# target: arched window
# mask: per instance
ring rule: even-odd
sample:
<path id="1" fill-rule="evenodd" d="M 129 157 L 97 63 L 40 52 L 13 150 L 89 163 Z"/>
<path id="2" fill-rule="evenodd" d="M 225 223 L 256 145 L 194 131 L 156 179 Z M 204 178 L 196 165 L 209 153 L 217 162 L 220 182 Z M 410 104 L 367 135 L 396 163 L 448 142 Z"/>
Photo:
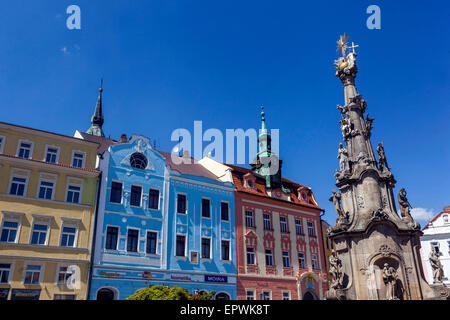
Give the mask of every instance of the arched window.
<path id="1" fill-rule="evenodd" d="M 217 294 L 216 293 L 215 300 L 230 300 L 230 296 L 226 293 L 222 292 Z"/>
<path id="2" fill-rule="evenodd" d="M 137 153 L 133 153 L 130 157 L 130 164 L 133 168 L 140 169 L 144 170 L 147 166 L 148 162 L 147 158 L 141 153 L 135 152 Z"/>
<path id="3" fill-rule="evenodd" d="M 115 296 L 114 292 L 110 289 L 106 288 L 101 288 L 97 293 L 97 300 L 114 300 L 114 296 Z"/>

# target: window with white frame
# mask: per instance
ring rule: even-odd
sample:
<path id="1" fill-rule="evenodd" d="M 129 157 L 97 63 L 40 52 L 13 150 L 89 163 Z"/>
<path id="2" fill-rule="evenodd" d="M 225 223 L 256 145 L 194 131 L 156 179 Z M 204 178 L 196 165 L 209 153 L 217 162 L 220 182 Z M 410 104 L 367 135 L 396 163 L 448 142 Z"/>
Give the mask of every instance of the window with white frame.
<path id="1" fill-rule="evenodd" d="M 230 259 L 230 241 L 228 240 L 222 240 L 221 243 L 221 256 L 223 261 L 229 261 Z"/>
<path id="2" fill-rule="evenodd" d="M 41 271 L 42 267 L 41 265 L 28 264 L 30 265 L 26 265 L 25 271 L 24 284 L 33 285 L 39 284 L 40 282 L 40 278 L 42 270 Z"/>
<path id="3" fill-rule="evenodd" d="M 261 300 L 271 300 L 271 291 L 267 290 L 263 290 L 261 296 Z"/>
<path id="4" fill-rule="evenodd" d="M 211 210 L 210 199 L 202 198 L 202 202 L 201 207 L 202 217 L 209 218 L 210 218 L 211 212 Z"/>
<path id="5" fill-rule="evenodd" d="M 290 256 L 288 251 L 283 251 L 282 253 L 283 267 L 285 268 L 289 268 L 290 266 Z"/>
<path id="6" fill-rule="evenodd" d="M 62 225 L 60 246 L 63 247 L 76 247 L 76 241 L 78 228 L 75 224 L 65 223 Z"/>
<path id="7" fill-rule="evenodd" d="M 2 223 L 2 227 L 0 237 L 0 242 L 16 243 L 17 242 L 19 226 L 19 222 L 14 220 L 6 220 L 4 219 Z"/>
<path id="8" fill-rule="evenodd" d="M 85 153 L 80 151 L 73 151 L 72 158 L 72 167 L 83 168 L 84 168 L 85 157 Z"/>
<path id="9" fill-rule="evenodd" d="M 184 214 L 186 214 L 187 210 L 187 202 L 186 195 L 184 194 L 177 194 L 177 213 Z"/>
<path id="10" fill-rule="evenodd" d="M 9 283 L 9 279 L 11 272 L 12 265 L 10 263 L 6 263 L 0 262 L 0 284 L 7 284 Z"/>
<path id="11" fill-rule="evenodd" d="M 21 172 L 13 171 L 11 175 L 11 178 L 9 192 L 10 195 L 21 196 L 25 196 L 27 187 L 28 177 L 24 172 Z"/>
<path id="12" fill-rule="evenodd" d="M 149 200 L 148 205 L 149 209 L 158 210 L 159 208 L 159 190 L 157 189 L 152 189 L 152 187 L 149 191 Z"/>
<path id="13" fill-rule="evenodd" d="M 229 221 L 229 207 L 227 202 L 221 202 L 221 220 L 225 221 Z"/>
<path id="14" fill-rule="evenodd" d="M 311 237 L 315 237 L 315 231 L 313 222 L 307 222 L 308 231 L 308 235 Z"/>
<path id="15" fill-rule="evenodd" d="M 283 291 L 282 294 L 282 300 L 291 300 L 291 295 L 290 291 Z"/>
<path id="16" fill-rule="evenodd" d="M 251 211 L 245 211 L 246 227 L 254 227 L 254 219 L 253 212 Z"/>
<path id="17" fill-rule="evenodd" d="M 446 212 L 443 216 L 443 220 L 445 224 L 449 223 L 449 217 L 447 213 Z"/>
<path id="18" fill-rule="evenodd" d="M 255 249 L 251 247 L 247 247 L 247 264 L 250 265 L 254 265 L 255 263 Z"/>
<path id="19" fill-rule="evenodd" d="M 123 186 L 122 182 L 114 181 L 112 181 L 111 185 L 110 198 L 110 202 L 113 203 L 118 203 L 118 204 L 122 203 L 122 192 Z"/>
<path id="20" fill-rule="evenodd" d="M 269 249 L 266 249 L 265 252 L 266 266 L 272 266 L 274 265 L 273 258 L 273 250 Z"/>
<path id="21" fill-rule="evenodd" d="M 280 230 L 282 233 L 286 233 L 288 232 L 287 221 L 286 217 L 281 216 L 280 219 Z"/>
<path id="22" fill-rule="evenodd" d="M 127 251 L 130 252 L 138 252 L 139 232 L 139 230 L 137 229 L 128 229 L 127 236 Z"/>
<path id="23" fill-rule="evenodd" d="M 201 241 L 201 257 L 204 259 L 210 259 L 211 257 L 211 252 L 210 254 L 211 248 L 211 239 L 209 238 L 202 238 Z"/>
<path id="24" fill-rule="evenodd" d="M 149 254 L 156 254 L 157 248 L 157 234 L 156 232 L 148 231 L 147 234 L 147 240 L 146 253 Z"/>
<path id="25" fill-rule="evenodd" d="M 439 243 L 437 242 L 432 242 L 430 243 L 431 247 L 431 250 L 434 252 L 439 252 Z"/>
<path id="26" fill-rule="evenodd" d="M 33 143 L 29 141 L 19 140 L 17 155 L 19 158 L 30 159 L 32 155 Z"/>
<path id="27" fill-rule="evenodd" d="M 73 294 L 54 294 L 54 300 L 76 300 L 76 298 L 77 296 Z"/>
<path id="28" fill-rule="evenodd" d="M 185 255 L 185 250 L 186 236 L 184 235 L 177 235 L 176 238 L 176 256 L 180 257 L 184 257 Z"/>
<path id="29" fill-rule="evenodd" d="M 6 137 L 4 136 L 0 136 L 0 153 L 3 153 L 4 148 L 6 140 Z"/>
<path id="30" fill-rule="evenodd" d="M 296 233 L 297 235 L 301 235 L 303 234 L 302 225 L 302 221 L 300 219 L 296 219 L 295 221 Z"/>
<path id="31" fill-rule="evenodd" d="M 246 300 L 255 300 L 255 290 L 249 289 L 247 289 L 246 292 Z"/>
<path id="32" fill-rule="evenodd" d="M 41 199 L 44 199 L 51 200 L 53 196 L 54 184 L 53 182 L 45 181 L 40 181 L 38 197 Z"/>
<path id="33" fill-rule="evenodd" d="M 51 146 L 47 145 L 46 147 L 45 162 L 50 163 L 57 163 L 58 161 L 59 152 L 59 148 L 55 146 Z"/>
<path id="34" fill-rule="evenodd" d="M 318 260 L 317 255 L 313 254 L 311 255 L 312 267 L 314 270 L 318 270 L 319 268 Z"/>
<path id="35" fill-rule="evenodd" d="M 263 222 L 264 230 L 271 230 L 272 228 L 271 220 L 271 216 L 268 214 L 263 214 Z"/>
<path id="36" fill-rule="evenodd" d="M 74 203 L 77 204 L 81 202 L 81 198 L 82 180 L 73 178 L 68 178 L 67 184 L 66 197 L 66 202 L 70 203 Z"/>
<path id="37" fill-rule="evenodd" d="M 300 252 L 301 253 L 298 253 L 299 268 L 302 269 L 306 269 L 306 265 L 305 254 Z"/>
<path id="38" fill-rule="evenodd" d="M 41 222 L 37 223 L 35 222 L 33 225 L 32 230 L 30 244 L 37 245 L 46 245 L 47 243 L 49 225 L 46 223 Z"/>
<path id="39" fill-rule="evenodd" d="M 119 231 L 119 227 L 112 226 L 108 226 L 107 228 L 106 237 L 105 249 L 110 250 L 117 250 L 118 238 Z"/>
<path id="40" fill-rule="evenodd" d="M 57 285 L 62 286 L 66 285 L 69 278 L 73 275 L 73 271 L 66 265 L 60 265 L 57 272 Z"/>
<path id="41" fill-rule="evenodd" d="M 142 187 L 137 185 L 132 185 L 131 187 L 130 204 L 131 206 L 140 207 L 141 205 L 142 191 Z"/>

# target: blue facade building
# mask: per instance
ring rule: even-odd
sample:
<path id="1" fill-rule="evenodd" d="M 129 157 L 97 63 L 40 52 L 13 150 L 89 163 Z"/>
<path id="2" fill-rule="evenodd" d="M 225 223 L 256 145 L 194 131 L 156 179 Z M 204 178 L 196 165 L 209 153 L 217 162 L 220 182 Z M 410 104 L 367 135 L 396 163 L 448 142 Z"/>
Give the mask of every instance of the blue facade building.
<path id="1" fill-rule="evenodd" d="M 109 146 L 100 156 L 99 167 L 102 172 L 102 180 L 99 195 L 95 240 L 89 295 L 90 299 L 125 299 L 139 290 L 155 284 L 182 287 L 191 291 L 216 291 L 216 299 L 236 299 L 236 267 L 234 221 L 234 190 L 231 184 L 220 180 L 198 162 L 185 163 L 194 159 L 163 153 L 152 149 L 149 139 L 139 135 L 133 135 L 128 142 L 124 137 L 117 143 L 105 138 L 101 138 L 83 134 L 86 139 L 105 140 Z"/>

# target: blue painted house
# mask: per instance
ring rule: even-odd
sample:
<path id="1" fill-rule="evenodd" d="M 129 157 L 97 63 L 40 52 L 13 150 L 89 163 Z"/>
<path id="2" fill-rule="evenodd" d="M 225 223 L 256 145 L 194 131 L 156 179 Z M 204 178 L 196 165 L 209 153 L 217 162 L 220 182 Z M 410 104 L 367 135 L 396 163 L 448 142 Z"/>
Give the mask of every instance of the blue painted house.
<path id="1" fill-rule="evenodd" d="M 155 284 L 184 287 L 190 291 L 216 291 L 216 299 L 236 299 L 236 268 L 234 220 L 234 189 L 231 183 L 222 181 L 203 166 L 189 157 L 179 157 L 152 149 L 149 139 L 139 135 L 133 135 L 128 142 L 125 136 L 118 143 L 103 137 L 81 134 L 86 139 L 98 141 L 102 146 L 99 156 L 99 168 L 102 172 L 102 177 L 97 210 L 94 251 L 91 267 L 89 290 L 89 298 L 93 300 L 100 299 L 104 300 L 111 299 L 123 300 L 141 289 Z"/>
<path id="2" fill-rule="evenodd" d="M 185 288 L 192 292 L 196 290 L 216 291 L 215 299 L 237 299 L 236 278 L 236 262 L 234 204 L 234 188 L 231 183 L 218 178 L 202 164 L 187 156 L 179 157 L 173 154 L 161 153 L 165 156 L 169 175 L 169 194 L 166 241 L 167 253 L 167 267 L 172 283 Z"/>

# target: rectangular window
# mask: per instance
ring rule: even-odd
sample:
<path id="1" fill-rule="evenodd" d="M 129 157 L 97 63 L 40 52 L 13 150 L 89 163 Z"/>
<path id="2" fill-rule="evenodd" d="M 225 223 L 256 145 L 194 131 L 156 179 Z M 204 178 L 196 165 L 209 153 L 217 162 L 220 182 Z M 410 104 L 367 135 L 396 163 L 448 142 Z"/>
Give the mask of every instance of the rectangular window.
<path id="1" fill-rule="evenodd" d="M 78 152 L 74 152 L 73 154 L 72 161 L 72 165 L 73 167 L 82 168 L 84 167 L 84 153 Z"/>
<path id="2" fill-rule="evenodd" d="M 9 283 L 9 277 L 11 270 L 11 264 L 0 264 L 0 284 L 5 284 Z"/>
<path id="3" fill-rule="evenodd" d="M 130 205 L 133 206 L 139 207 L 141 206 L 141 202 L 142 188 L 141 186 L 132 185 L 131 188 Z"/>
<path id="4" fill-rule="evenodd" d="M 302 223 L 300 219 L 296 219 L 295 222 L 296 230 L 296 234 L 299 235 L 303 235 L 302 224 Z"/>
<path id="5" fill-rule="evenodd" d="M 280 217 L 280 231 L 283 233 L 287 233 L 288 231 L 287 222 L 286 217 Z"/>
<path id="6" fill-rule="evenodd" d="M 19 147 L 18 153 L 18 157 L 21 158 L 30 159 L 31 157 L 31 155 L 32 143 L 24 142 L 20 142 Z"/>
<path id="7" fill-rule="evenodd" d="M 183 257 L 185 256 L 185 236 L 183 235 L 177 235 L 176 240 L 176 256 Z"/>
<path id="8" fill-rule="evenodd" d="M 117 250 L 118 236 L 119 229 L 118 227 L 114 227 L 108 226 L 107 229 L 106 237 L 106 241 L 105 248 L 109 250 Z"/>
<path id="9" fill-rule="evenodd" d="M 313 254 L 311 257 L 312 263 L 312 267 L 314 270 L 318 270 L 319 268 L 318 260 L 316 255 Z"/>
<path id="10" fill-rule="evenodd" d="M 177 213 L 184 214 L 186 214 L 186 195 L 182 194 L 178 194 L 177 197 Z"/>
<path id="11" fill-rule="evenodd" d="M 59 148 L 53 147 L 49 147 L 48 145 L 46 152 L 46 156 L 45 161 L 48 163 L 57 163 L 58 149 Z"/>
<path id="12" fill-rule="evenodd" d="M 270 215 L 268 214 L 264 214 L 263 217 L 264 226 L 264 230 L 272 230 L 271 219 Z"/>
<path id="13" fill-rule="evenodd" d="M 226 202 L 221 202 L 221 220 L 225 221 L 229 221 L 229 210 L 228 203 Z"/>
<path id="14" fill-rule="evenodd" d="M 151 209 L 158 210 L 159 206 L 159 190 L 155 189 L 150 189 L 149 192 L 149 209 Z"/>
<path id="15" fill-rule="evenodd" d="M 221 243 L 221 248 L 222 260 L 227 261 L 231 260 L 230 259 L 230 241 L 226 240 L 222 240 Z"/>
<path id="16" fill-rule="evenodd" d="M 149 232 L 151 231 L 147 232 L 147 240 L 146 253 L 149 254 L 156 254 L 157 237 L 157 233 L 155 232 Z"/>
<path id="17" fill-rule="evenodd" d="M 291 300 L 290 297 L 290 291 L 283 291 L 282 294 L 282 300 Z"/>
<path id="18" fill-rule="evenodd" d="M 138 243 L 139 231 L 134 229 L 128 229 L 127 238 L 127 251 L 130 252 L 137 252 L 138 250 Z"/>
<path id="19" fill-rule="evenodd" d="M 54 184 L 53 182 L 45 181 L 40 181 L 39 191 L 38 198 L 43 199 L 51 200 L 52 198 L 54 188 Z"/>
<path id="20" fill-rule="evenodd" d="M 119 205 L 122 201 L 122 192 L 123 184 L 120 182 L 118 182 L 112 181 L 111 185 L 110 200 L 111 203 L 119 203 Z"/>
<path id="21" fill-rule="evenodd" d="M 311 237 L 315 237 L 315 235 L 314 224 L 311 222 L 307 222 L 308 230 L 308 235 Z"/>
<path id="22" fill-rule="evenodd" d="M 304 253 L 299 253 L 298 256 L 299 264 L 299 268 L 302 269 L 306 269 L 306 264 L 305 257 Z"/>
<path id="23" fill-rule="evenodd" d="M 255 249 L 253 248 L 247 248 L 247 264 L 252 265 L 256 264 L 255 263 Z"/>
<path id="24" fill-rule="evenodd" d="M 271 298 L 271 292 L 269 291 L 264 290 L 261 295 L 261 300 L 270 300 Z"/>
<path id="25" fill-rule="evenodd" d="M 285 251 L 282 252 L 283 266 L 285 268 L 289 268 L 290 266 L 290 257 L 289 252 Z"/>
<path id="26" fill-rule="evenodd" d="M 210 218 L 210 200 L 208 199 L 202 199 L 202 217 Z"/>
<path id="27" fill-rule="evenodd" d="M 39 284 L 40 282 L 41 265 L 27 265 L 25 271 L 24 285 L 25 284 L 32 285 Z"/>
<path id="28" fill-rule="evenodd" d="M 75 247 L 75 241 L 77 230 L 77 228 L 73 227 L 63 226 L 61 234 L 61 241 L 60 246 L 65 247 Z"/>
<path id="29" fill-rule="evenodd" d="M 58 272 L 57 284 L 60 285 L 65 285 L 67 284 L 67 280 L 72 276 L 72 272 L 68 271 L 68 267 L 66 266 L 60 266 Z"/>
<path id="30" fill-rule="evenodd" d="M 251 211 L 247 211 L 245 212 L 246 222 L 246 227 L 254 227 L 254 223 L 253 212 Z"/>
<path id="31" fill-rule="evenodd" d="M 5 138 L 4 136 L 0 136 L 0 153 L 3 153 L 3 151 L 5 143 Z"/>
<path id="32" fill-rule="evenodd" d="M 273 266 L 274 262 L 273 264 L 273 251 L 268 249 L 265 250 L 266 265 L 269 266 Z"/>
<path id="33" fill-rule="evenodd" d="M 4 242 L 15 243 L 17 239 L 19 224 L 18 222 L 8 221 L 4 221 L 3 224 L 1 233 L 0 242 Z"/>
<path id="34" fill-rule="evenodd" d="M 20 196 L 24 196 L 27 182 L 27 178 L 23 177 L 14 176 L 11 181 L 10 189 L 9 194 L 12 195 Z"/>
<path id="35" fill-rule="evenodd" d="M 253 290 L 246 290 L 246 300 L 255 300 L 255 291 Z"/>
<path id="36" fill-rule="evenodd" d="M 203 259 L 210 259 L 210 255 L 211 239 L 209 238 L 202 238 L 201 241 L 202 248 L 201 253 Z"/>
<path id="37" fill-rule="evenodd" d="M 66 202 L 71 203 L 76 203 L 76 204 L 80 202 L 81 187 L 76 185 L 68 185 L 67 193 L 67 197 Z"/>
<path id="38" fill-rule="evenodd" d="M 45 245 L 47 240 L 48 229 L 48 225 L 44 224 L 40 224 L 34 223 L 32 231 L 32 235 L 30 244 L 37 245 Z"/>

